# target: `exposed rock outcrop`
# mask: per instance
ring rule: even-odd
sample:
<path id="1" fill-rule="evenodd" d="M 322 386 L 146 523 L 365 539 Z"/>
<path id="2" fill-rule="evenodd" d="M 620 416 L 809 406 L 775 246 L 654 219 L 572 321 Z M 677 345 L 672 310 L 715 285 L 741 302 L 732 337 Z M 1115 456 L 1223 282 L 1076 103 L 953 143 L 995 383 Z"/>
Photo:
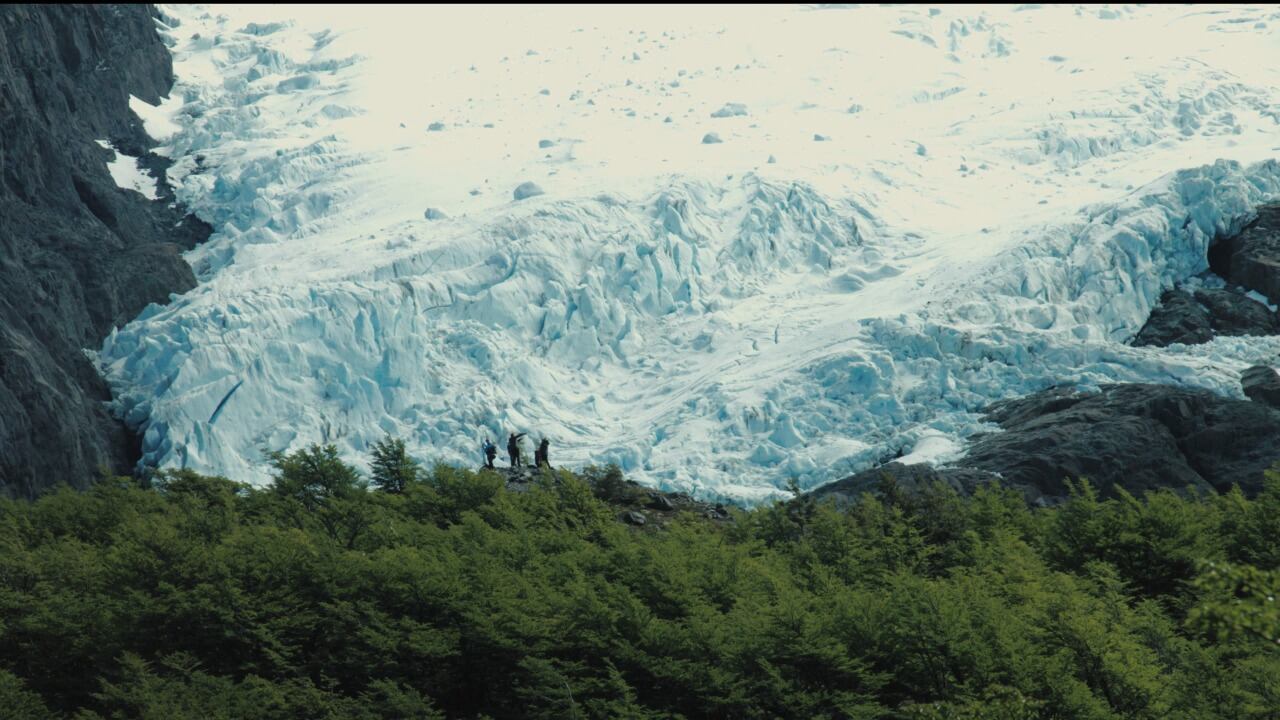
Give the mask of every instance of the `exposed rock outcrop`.
<path id="1" fill-rule="evenodd" d="M 915 493 L 931 485 L 941 483 L 964 495 L 972 494 L 981 484 L 999 481 L 999 476 L 985 471 L 962 467 L 938 468 L 925 464 L 906 464 L 892 462 L 884 465 L 859 472 L 849 477 L 813 490 L 811 494 L 820 499 L 831 498 L 841 505 L 855 501 L 863 494 L 879 492 L 886 477 L 892 478 L 899 488 L 908 493 Z"/>
<path id="2" fill-rule="evenodd" d="M 991 405 L 986 416 L 1004 430 L 975 437 L 965 457 L 949 469 L 891 464 L 832 483 L 815 491 L 816 496 L 850 497 L 873 489 L 881 474 L 891 473 L 905 489 L 940 480 L 967 494 L 983 482 L 996 477 L 1001 484 L 1018 489 L 1032 502 L 1054 503 L 1068 495 L 1067 479 L 1087 478 L 1106 496 L 1121 488 L 1136 495 L 1160 488 L 1222 492 L 1237 484 L 1248 495 L 1261 489 L 1265 471 L 1280 460 L 1280 409 L 1257 402 L 1220 397 L 1208 391 L 1147 384 L 1124 384 L 1104 387 L 1099 393 L 1083 393 L 1054 389 Z"/>
<path id="3" fill-rule="evenodd" d="M 1164 293 L 1145 324 L 1132 341 L 1132 345 L 1163 347 L 1177 343 L 1192 345 L 1210 341 L 1213 337 L 1212 320 L 1208 308 L 1197 301 L 1192 293 L 1175 289 Z"/>
<path id="4" fill-rule="evenodd" d="M 196 280 L 180 253 L 208 236 L 209 228 L 173 205 L 172 192 L 164 182 L 158 185 L 159 201 L 117 186 L 106 166 L 114 154 L 97 143 L 101 139 L 152 168 L 165 168 L 164 159 L 147 153 L 153 145 L 129 106 L 130 95 L 157 104 L 173 83 L 170 55 L 157 34 L 150 6 L 0 5 L 0 494 L 31 495 L 60 482 L 84 487 L 100 467 L 115 472 L 129 472 L 137 457 L 136 439 L 104 409 L 109 392 L 82 350 L 97 347 L 114 326 L 128 322 L 148 304 L 193 287 Z"/>
<path id="5" fill-rule="evenodd" d="M 1270 205 L 1259 208 L 1256 218 L 1238 234 L 1220 241 L 1210 250 L 1209 259 L 1211 268 L 1218 274 L 1232 282 L 1261 293 L 1276 302 L 1280 297 L 1280 205 Z"/>
<path id="6" fill-rule="evenodd" d="M 1280 409 L 1280 375 L 1275 368 L 1267 366 L 1253 366 L 1242 373 L 1241 381 L 1243 393 L 1252 400 L 1275 408 Z M 1280 445 L 1280 437 L 1275 440 Z"/>
<path id="7" fill-rule="evenodd" d="M 963 464 L 1001 474 L 1005 483 L 1055 498 L 1066 493 L 1064 478 L 1088 477 L 1104 494 L 1120 486 L 1135 494 L 1160 487 L 1226 491 L 1234 483 L 1251 494 L 1261 487 L 1264 471 L 1280 459 L 1280 411 L 1257 403 L 1221 397 L 1207 391 L 1158 385 L 1110 385 L 1097 394 L 1069 393 L 1052 390 L 991 406 L 987 416 L 1006 431 L 981 437 L 973 443 Z"/>
<path id="8" fill-rule="evenodd" d="M 1174 343 L 1193 344 L 1208 342 L 1216 336 L 1263 336 L 1280 334 L 1280 317 L 1266 306 L 1241 292 L 1229 289 L 1200 289 L 1192 293 L 1182 290 L 1173 290 L 1166 292 L 1146 323 L 1133 340 L 1135 346 L 1167 346 Z"/>

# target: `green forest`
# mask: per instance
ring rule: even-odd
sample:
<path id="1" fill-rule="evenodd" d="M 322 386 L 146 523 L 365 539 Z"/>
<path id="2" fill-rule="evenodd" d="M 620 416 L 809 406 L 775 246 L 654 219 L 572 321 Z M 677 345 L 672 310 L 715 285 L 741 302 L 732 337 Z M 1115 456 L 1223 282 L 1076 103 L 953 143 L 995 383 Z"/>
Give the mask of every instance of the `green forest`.
<path id="1" fill-rule="evenodd" d="M 378 444 L 368 478 L 342 461 L 334 447 L 314 447 L 269 457 L 274 481 L 259 489 L 185 471 L 165 471 L 151 479 L 105 478 L 88 491 L 56 490 L 34 501 L 0 500 L 0 714 L 10 720 L 37 718 L 898 718 L 1280 718 L 1280 475 L 1272 474 L 1262 495 L 1197 497 L 1169 492 L 1102 499 L 1082 480 L 1067 503 L 1030 509 L 1019 495 L 993 487 L 966 499 L 943 487 L 906 494 L 887 476 L 878 491 L 843 509 L 802 496 L 733 514 L 729 522 L 687 513 L 662 526 L 627 526 L 618 516 L 648 494 L 612 468 L 548 471 L 516 491 L 502 472 L 419 466 L 391 438 Z"/>

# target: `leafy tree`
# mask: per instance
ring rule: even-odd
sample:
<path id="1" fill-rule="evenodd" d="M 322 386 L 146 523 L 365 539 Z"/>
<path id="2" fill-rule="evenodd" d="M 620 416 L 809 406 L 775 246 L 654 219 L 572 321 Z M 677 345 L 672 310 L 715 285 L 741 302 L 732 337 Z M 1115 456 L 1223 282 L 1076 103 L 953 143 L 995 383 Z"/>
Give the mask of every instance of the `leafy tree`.
<path id="1" fill-rule="evenodd" d="M 349 497 L 364 490 L 357 470 L 342 461 L 335 445 L 322 446 L 314 444 L 289 454 L 277 451 L 269 454 L 270 463 L 275 472 L 271 489 L 278 495 L 301 504 L 306 511 L 314 511 L 333 499 Z"/>
<path id="2" fill-rule="evenodd" d="M 6 718 L 13 720 L 41 720 L 50 717 L 51 713 L 39 695 L 27 689 L 22 679 L 9 672 L 0 670 L 0 708 L 4 708 Z"/>
<path id="3" fill-rule="evenodd" d="M 418 463 L 407 455 L 404 440 L 389 435 L 374 444 L 371 455 L 372 479 L 373 486 L 385 492 L 402 493 L 407 486 L 417 481 L 421 469 Z"/>
<path id="4" fill-rule="evenodd" d="M 639 494 L 636 488 L 626 480 L 620 468 L 614 463 L 602 468 L 591 466 L 582 470 L 582 476 L 592 488 L 596 496 L 606 502 L 627 502 L 638 498 Z"/>
<path id="5" fill-rule="evenodd" d="M 1280 702 L 1280 619 L 1277 614 L 1276 480 L 1254 500 L 1235 492 L 1213 499 L 1164 493 L 1102 499 L 1083 482 L 1060 508 L 1029 508 L 1016 493 L 990 487 L 964 498 L 946 487 L 884 487 L 845 508 L 801 496 L 712 521 L 695 512 L 641 531 L 618 522 L 620 510 L 648 502 L 648 493 L 613 468 L 549 472 L 508 488 L 505 475 L 439 465 L 406 481 L 399 492 L 371 492 L 333 446 L 312 446 L 270 458 L 274 482 L 260 490 L 182 470 L 157 473 L 151 486 L 112 478 L 83 493 L 62 489 L 31 502 L 0 499 L 0 716 L 20 718 L 690 718 L 1250 718 L 1275 720 Z M 392 461 L 399 455 L 390 437 L 381 446 Z"/>
<path id="6" fill-rule="evenodd" d="M 1193 584 L 1202 593 L 1203 599 L 1190 613 L 1189 622 L 1194 626 L 1225 637 L 1254 637 L 1280 646 L 1280 571 L 1266 571 L 1253 567 L 1224 563 L 1207 563 Z"/>
<path id="7" fill-rule="evenodd" d="M 357 470 L 342 461 L 335 445 L 320 446 L 314 444 L 290 454 L 276 452 L 269 455 L 275 473 L 271 490 L 284 500 L 283 511 L 300 529 L 313 522 L 319 524 L 330 538 L 352 548 L 372 523 L 370 498 Z"/>

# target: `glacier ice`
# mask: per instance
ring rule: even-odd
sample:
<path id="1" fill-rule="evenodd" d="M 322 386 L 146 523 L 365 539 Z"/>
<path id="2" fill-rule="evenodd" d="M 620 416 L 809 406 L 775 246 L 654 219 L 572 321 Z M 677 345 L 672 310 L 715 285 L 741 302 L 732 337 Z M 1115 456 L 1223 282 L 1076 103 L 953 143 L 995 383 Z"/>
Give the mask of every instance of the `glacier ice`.
<path id="1" fill-rule="evenodd" d="M 747 107 L 741 103 L 730 102 L 725 104 L 719 109 L 711 113 L 711 118 L 723 118 L 745 116 L 748 114 Z"/>
<path id="2" fill-rule="evenodd" d="M 526 181 L 517 186 L 513 192 L 513 199 L 518 201 L 544 194 L 543 190 L 538 184 L 531 181 Z"/>
<path id="3" fill-rule="evenodd" d="M 983 404 L 1054 385 L 1139 380 L 1179 383 L 1239 396 L 1238 371 L 1280 353 L 1275 338 L 1222 338 L 1197 347 L 1128 348 L 1162 291 L 1202 274 L 1209 242 L 1241 225 L 1258 204 L 1280 198 L 1280 166 L 1266 158 L 1274 140 L 1276 95 L 1250 66 L 1258 47 L 1235 35 L 1206 62 L 1185 57 L 1186 40 L 1203 43 L 1220 19 L 1149 7 L 1132 13 L 1169 22 L 1165 36 L 1133 40 L 1134 30 L 1058 7 L 1027 13 L 995 8 L 943 19 L 918 8 L 765 9 L 791 20 L 767 40 L 789 51 L 770 63 L 744 62 L 760 38 L 748 19 L 715 33 L 725 20 L 706 9 L 665 20 L 630 9 L 616 19 L 600 16 L 599 63 L 590 44 L 537 56 L 516 53 L 523 25 L 427 46 L 396 28 L 430 26 L 426 9 L 356 11 L 246 8 L 212 14 L 178 6 L 164 11 L 179 84 L 163 108 L 143 109 L 146 126 L 165 139 L 176 194 L 218 230 L 189 256 L 202 285 L 115 331 L 96 354 L 120 415 L 143 432 L 144 461 L 264 481 L 261 453 L 332 441 L 353 458 L 389 431 L 425 459 L 478 463 L 478 439 L 516 429 L 550 436 L 559 464 L 616 462 L 642 482 L 748 503 L 772 496 L 793 477 L 807 488 L 895 456 L 945 463 L 980 429 Z M 609 34 L 666 22 L 689 22 L 689 35 L 620 68 L 606 63 Z M 713 152 L 690 146 L 708 115 L 732 106 L 751 107 L 751 124 Z M 430 68 L 431 93 L 406 92 L 400 68 Z M 535 91 L 547 85 L 592 98 L 566 110 Z M 553 188 L 554 194 L 519 203 L 521 182 Z M 867 73 L 882 54 L 900 60 L 895 73 Z M 567 47 L 568 33 L 547 25 L 547 47 Z M 1012 64 L 1061 52 L 1071 62 Z M 1113 77 L 1084 71 L 1091 64 L 1124 69 Z M 1047 41 L 1039 14 L 1060 29 Z M 1131 46 L 1094 42 L 1111 32 Z M 1145 55 L 1121 64 L 1134 41 Z M 840 143 L 814 143 L 828 128 Z"/>

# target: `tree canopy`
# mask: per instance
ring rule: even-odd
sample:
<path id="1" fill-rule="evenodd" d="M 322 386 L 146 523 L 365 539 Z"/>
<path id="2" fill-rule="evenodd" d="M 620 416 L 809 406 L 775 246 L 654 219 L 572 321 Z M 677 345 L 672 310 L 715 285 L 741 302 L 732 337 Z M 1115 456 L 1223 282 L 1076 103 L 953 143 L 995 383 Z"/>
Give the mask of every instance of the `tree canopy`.
<path id="1" fill-rule="evenodd" d="M 1168 492 L 1101 500 L 1084 482 L 1062 507 L 1032 510 L 1016 495 L 993 487 L 967 499 L 941 487 L 920 493 L 884 492 L 842 509 L 804 497 L 740 512 L 727 524 L 689 514 L 662 528 L 619 523 L 620 476 L 615 470 L 545 472 L 529 485 L 507 489 L 505 474 L 440 466 L 421 471 L 390 438 L 379 446 L 375 491 L 328 446 L 271 456 L 275 481 L 261 490 L 185 471 L 163 472 L 149 488 L 129 479 L 104 480 L 86 493 L 63 489 L 30 502 L 0 499 L 0 705 L 11 718 L 1021 718 L 1280 718 L 1280 617 L 1274 601 L 1280 578 L 1280 477 L 1273 476 L 1261 496 L 1190 497 Z"/>

